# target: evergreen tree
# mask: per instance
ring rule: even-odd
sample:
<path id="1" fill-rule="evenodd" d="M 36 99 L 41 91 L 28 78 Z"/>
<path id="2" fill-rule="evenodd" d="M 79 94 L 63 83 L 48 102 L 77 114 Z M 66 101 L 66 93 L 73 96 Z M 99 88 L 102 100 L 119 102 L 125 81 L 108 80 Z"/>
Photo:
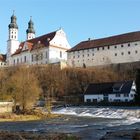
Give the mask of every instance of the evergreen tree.
<path id="1" fill-rule="evenodd" d="M 136 93 L 137 93 L 135 97 L 135 100 L 138 105 L 140 105 L 140 69 L 138 69 L 136 75 Z"/>

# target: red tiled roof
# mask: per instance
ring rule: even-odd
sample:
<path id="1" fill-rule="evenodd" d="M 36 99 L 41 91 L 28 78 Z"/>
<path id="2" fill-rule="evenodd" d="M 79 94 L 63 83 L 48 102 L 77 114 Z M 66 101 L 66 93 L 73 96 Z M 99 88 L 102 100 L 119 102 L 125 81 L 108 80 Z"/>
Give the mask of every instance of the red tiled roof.
<path id="1" fill-rule="evenodd" d="M 138 32 L 134 32 L 118 35 L 109 37 L 98 39 L 85 41 L 81 42 L 74 47 L 69 50 L 68 51 L 68 52 L 81 50 L 84 49 L 95 48 L 105 46 L 114 45 L 118 44 L 131 42 L 138 41 L 140 40 L 140 31 L 136 31 Z"/>
<path id="2" fill-rule="evenodd" d="M 19 47 L 13 55 L 19 54 L 20 53 L 24 51 L 29 51 L 27 50 L 31 51 L 41 46 L 42 47 L 43 46 L 44 47 L 48 47 L 49 46 L 49 42 L 53 39 L 56 33 L 56 31 L 50 33 L 37 37 L 30 40 L 25 41 L 20 43 Z M 26 50 L 22 50 L 25 43 L 27 43 L 28 48 Z"/>
<path id="3" fill-rule="evenodd" d="M 0 54 L 0 60 L 1 62 L 5 62 L 6 60 L 6 55 L 2 54 Z"/>

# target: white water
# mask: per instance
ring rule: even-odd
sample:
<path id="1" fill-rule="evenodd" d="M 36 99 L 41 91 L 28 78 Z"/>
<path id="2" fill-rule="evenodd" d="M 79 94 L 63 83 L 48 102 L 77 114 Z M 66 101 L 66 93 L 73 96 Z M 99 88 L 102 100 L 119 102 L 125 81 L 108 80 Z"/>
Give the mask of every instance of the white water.
<path id="1" fill-rule="evenodd" d="M 140 108 L 117 108 L 109 107 L 111 108 L 107 107 L 106 108 L 98 107 L 67 107 L 65 108 L 60 108 L 54 111 L 53 112 L 53 113 L 60 114 L 71 115 L 83 117 L 87 117 L 102 118 L 119 119 L 124 119 L 125 121 L 125 123 L 127 123 L 131 124 L 136 122 L 140 122 Z"/>

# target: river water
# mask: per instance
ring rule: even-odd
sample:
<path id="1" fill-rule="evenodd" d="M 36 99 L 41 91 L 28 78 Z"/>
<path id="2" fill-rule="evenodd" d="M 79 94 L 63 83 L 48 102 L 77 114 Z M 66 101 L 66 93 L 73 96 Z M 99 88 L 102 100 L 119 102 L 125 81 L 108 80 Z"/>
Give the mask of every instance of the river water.
<path id="1" fill-rule="evenodd" d="M 134 108 L 126 107 L 128 108 L 120 107 L 90 107 L 85 106 L 81 107 L 72 107 L 60 108 L 53 110 L 53 113 L 60 114 L 64 114 L 64 117 L 57 118 L 53 119 L 49 119 L 41 121 L 18 122 L 1 122 L 0 125 L 0 130 L 21 131 L 32 131 L 42 133 L 56 133 L 54 132 L 61 133 L 72 133 L 73 135 L 77 135 L 81 137 L 84 140 L 99 140 L 106 132 L 120 130 L 125 130 L 140 129 L 140 108 Z"/>

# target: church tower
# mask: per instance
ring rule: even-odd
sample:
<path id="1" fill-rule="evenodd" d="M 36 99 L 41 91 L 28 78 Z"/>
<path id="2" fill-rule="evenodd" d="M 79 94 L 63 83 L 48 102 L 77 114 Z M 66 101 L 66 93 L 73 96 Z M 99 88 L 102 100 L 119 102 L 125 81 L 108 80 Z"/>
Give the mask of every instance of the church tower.
<path id="1" fill-rule="evenodd" d="M 14 16 L 14 11 L 13 14 L 11 17 L 11 21 L 8 27 L 9 27 L 9 35 L 7 43 L 7 64 L 10 65 L 11 57 L 12 54 L 15 53 L 15 52 L 18 48 L 19 47 L 18 34 L 18 27 L 16 21 L 17 19 L 15 15 Z"/>
<path id="2" fill-rule="evenodd" d="M 35 35 L 34 24 L 32 20 L 32 17 L 31 17 L 29 22 L 28 23 L 28 29 L 26 31 L 27 36 L 27 40 L 29 40 L 35 38 Z"/>

